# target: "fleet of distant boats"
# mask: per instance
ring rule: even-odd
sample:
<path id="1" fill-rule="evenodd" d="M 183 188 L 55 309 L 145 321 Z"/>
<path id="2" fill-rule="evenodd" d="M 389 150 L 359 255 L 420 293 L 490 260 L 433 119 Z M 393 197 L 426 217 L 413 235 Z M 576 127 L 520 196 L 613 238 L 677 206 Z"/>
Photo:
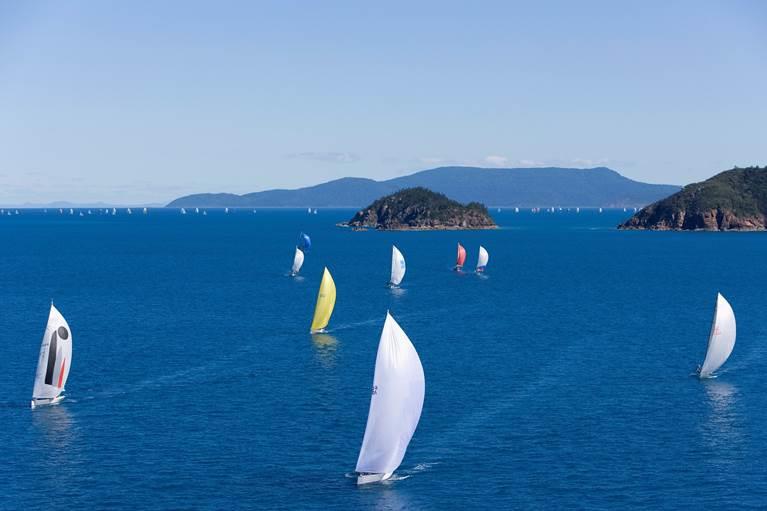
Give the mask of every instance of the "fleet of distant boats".
<path id="1" fill-rule="evenodd" d="M 361 485 L 389 479 L 401 463 L 420 419 L 425 392 L 425 378 L 420 358 L 413 344 L 401 327 L 387 310 L 378 347 L 367 423 L 356 467 L 357 483 Z M 31 402 L 32 409 L 61 402 L 71 367 L 73 337 L 68 324 L 52 302 L 40 350 Z M 695 374 L 702 379 L 715 377 L 715 373 L 728 359 L 734 348 L 736 336 L 736 322 L 732 307 L 722 295 L 718 294 L 705 358 Z M 324 267 L 310 329 L 311 334 L 325 333 L 336 303 L 336 287 L 330 271 Z M 390 287 L 398 287 L 403 281 L 406 271 L 405 257 L 393 244 L 391 258 Z M 297 276 L 312 245 L 311 237 L 302 231 L 295 249 L 290 275 Z M 475 272 L 484 273 L 489 261 L 489 252 L 480 244 Z M 466 249 L 458 242 L 455 271 L 461 272 L 466 262 Z M 113 207 L 111 214 L 117 214 Z"/>
<path id="2" fill-rule="evenodd" d="M 64 215 L 68 211 L 69 215 L 85 216 L 94 214 L 93 209 L 58 208 L 58 213 Z M 551 207 L 543 209 L 551 213 L 574 210 L 577 214 L 581 212 L 581 207 L 572 208 Z M 117 215 L 120 211 L 115 207 L 110 208 L 100 209 L 95 210 L 97 214 L 110 215 Z M 0 211 L 0 216 L 5 216 L 20 215 L 19 209 L 8 209 L 2 208 Z M 194 209 L 195 214 L 207 215 L 207 210 L 196 207 Z M 318 209 L 307 208 L 307 214 L 318 214 Z M 536 213 L 543 211 L 540 207 L 532 207 L 529 212 Z M 229 214 L 231 211 L 229 207 L 223 208 L 211 208 L 216 209 L 223 210 L 224 214 Z M 183 215 L 187 215 L 187 210 L 184 206 L 177 210 Z M 126 214 L 131 215 L 133 212 L 132 208 L 123 208 Z M 149 208 L 143 206 L 142 213 L 145 215 L 149 213 Z M 514 207 L 513 210 L 517 214 L 521 211 L 519 207 Z M 603 213 L 603 208 L 593 208 L 599 213 Z M 497 212 L 501 212 L 503 208 L 496 208 Z M 47 214 L 49 210 L 46 208 L 42 211 Z M 623 207 L 623 212 L 627 212 L 628 208 Z M 257 209 L 252 209 L 252 213 L 257 213 Z M 634 207 L 633 212 L 637 212 L 638 208 Z M 167 208 L 159 208 L 165 210 Z M 240 208 L 244 210 L 248 208 Z"/>

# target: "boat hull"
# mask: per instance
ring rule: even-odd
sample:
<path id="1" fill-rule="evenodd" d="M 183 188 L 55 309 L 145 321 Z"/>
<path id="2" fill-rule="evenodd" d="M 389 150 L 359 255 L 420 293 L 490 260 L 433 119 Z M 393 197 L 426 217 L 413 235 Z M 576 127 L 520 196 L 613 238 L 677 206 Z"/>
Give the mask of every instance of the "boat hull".
<path id="1" fill-rule="evenodd" d="M 36 399 L 31 399 L 31 410 L 39 407 L 46 406 L 55 405 L 61 402 L 66 396 L 61 395 L 54 398 Z"/>
<path id="2" fill-rule="evenodd" d="M 357 480 L 357 485 L 362 485 L 380 482 L 387 480 L 391 477 L 393 473 L 367 473 L 359 474 Z"/>

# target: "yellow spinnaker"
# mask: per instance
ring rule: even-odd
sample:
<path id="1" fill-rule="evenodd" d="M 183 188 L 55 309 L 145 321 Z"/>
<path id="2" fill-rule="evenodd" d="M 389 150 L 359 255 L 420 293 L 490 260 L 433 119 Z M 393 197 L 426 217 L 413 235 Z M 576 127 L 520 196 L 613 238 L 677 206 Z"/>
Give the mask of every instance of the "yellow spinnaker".
<path id="1" fill-rule="evenodd" d="M 311 326 L 311 332 L 314 333 L 323 329 L 328 325 L 336 300 L 336 288 L 332 277 L 327 268 L 325 268 L 320 286 L 314 315 Z"/>

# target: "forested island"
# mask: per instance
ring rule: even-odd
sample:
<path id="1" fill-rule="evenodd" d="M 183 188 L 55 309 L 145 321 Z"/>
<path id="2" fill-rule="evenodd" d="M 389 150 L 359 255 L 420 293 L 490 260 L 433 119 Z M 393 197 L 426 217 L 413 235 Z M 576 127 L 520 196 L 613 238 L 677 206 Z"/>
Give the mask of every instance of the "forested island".
<path id="1" fill-rule="evenodd" d="M 644 208 L 618 227 L 622 229 L 741 231 L 765 230 L 767 226 L 767 167 L 734 168 L 723 172 L 705 181 L 688 185 L 678 192 Z"/>
<path id="2" fill-rule="evenodd" d="M 416 187 L 401 190 L 376 200 L 372 204 L 356 213 L 348 223 L 342 225 L 358 229 L 401 230 L 450 230 L 473 229 L 489 229 L 497 227 L 484 204 L 473 202 L 464 205 L 445 196 L 422 187 Z"/>

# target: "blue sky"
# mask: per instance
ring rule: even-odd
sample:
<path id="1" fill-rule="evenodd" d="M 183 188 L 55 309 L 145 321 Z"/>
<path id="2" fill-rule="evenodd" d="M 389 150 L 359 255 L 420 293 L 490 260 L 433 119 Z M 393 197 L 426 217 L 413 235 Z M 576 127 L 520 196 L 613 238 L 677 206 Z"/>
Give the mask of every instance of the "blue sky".
<path id="1" fill-rule="evenodd" d="M 0 2 L 0 203 L 100 200 L 125 203 L 162 202 L 187 193 L 207 191 L 249 192 L 276 187 L 297 187 L 349 175 L 383 179 L 445 164 L 497 166 L 609 166 L 636 180 L 680 184 L 702 179 L 735 165 L 767 164 L 767 1 L 621 2 L 237 2 L 88 2 Z"/>

